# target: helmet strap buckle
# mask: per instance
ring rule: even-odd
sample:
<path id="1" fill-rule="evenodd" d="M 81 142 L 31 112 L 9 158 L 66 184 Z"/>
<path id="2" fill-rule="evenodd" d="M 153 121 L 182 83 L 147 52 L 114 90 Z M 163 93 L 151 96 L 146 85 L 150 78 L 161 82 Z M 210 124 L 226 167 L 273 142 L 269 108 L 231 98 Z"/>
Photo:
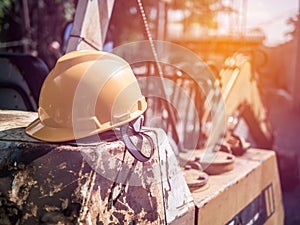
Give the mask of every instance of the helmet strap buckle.
<path id="1" fill-rule="evenodd" d="M 142 115 L 140 116 L 135 120 L 129 123 L 130 127 L 134 129 L 133 130 L 137 133 L 139 133 L 141 131 L 144 121 L 144 116 Z"/>
<path id="2" fill-rule="evenodd" d="M 154 143 L 151 137 L 147 134 L 141 131 L 144 119 L 144 118 L 145 117 L 141 116 L 134 121 L 124 125 L 120 127 L 120 129 L 121 137 L 127 149 L 132 156 L 139 161 L 144 162 L 148 161 L 152 156 L 154 152 Z M 136 144 L 134 144 L 129 136 L 128 131 L 129 127 L 130 127 L 134 130 L 135 134 L 143 138 L 143 137 L 147 139 L 150 145 L 150 151 L 149 155 L 145 155 L 141 150 L 139 150 Z"/>

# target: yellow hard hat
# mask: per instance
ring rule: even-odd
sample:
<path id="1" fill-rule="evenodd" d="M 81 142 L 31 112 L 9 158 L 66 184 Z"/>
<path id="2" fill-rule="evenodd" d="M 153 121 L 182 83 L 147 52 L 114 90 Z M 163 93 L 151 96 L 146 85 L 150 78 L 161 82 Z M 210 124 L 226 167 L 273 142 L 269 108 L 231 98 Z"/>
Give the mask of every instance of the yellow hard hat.
<path id="1" fill-rule="evenodd" d="M 136 79 L 129 64 L 121 58 L 113 54 L 100 51 L 84 50 L 70 52 L 59 58 L 55 66 L 48 75 L 43 84 L 40 95 L 38 113 L 39 118 L 32 122 L 25 130 L 28 135 L 37 139 L 49 142 L 61 142 L 73 140 L 86 137 L 112 129 L 128 123 L 140 117 L 147 108 L 147 104 Z"/>

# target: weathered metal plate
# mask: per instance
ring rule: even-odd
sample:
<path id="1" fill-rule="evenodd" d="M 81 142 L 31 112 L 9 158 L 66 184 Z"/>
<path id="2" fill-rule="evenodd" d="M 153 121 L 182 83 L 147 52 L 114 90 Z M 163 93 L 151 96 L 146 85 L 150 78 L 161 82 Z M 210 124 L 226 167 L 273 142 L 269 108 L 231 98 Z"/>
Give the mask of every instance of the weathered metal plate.
<path id="1" fill-rule="evenodd" d="M 258 149 L 250 149 L 241 157 L 237 157 L 234 169 L 228 172 L 218 175 L 213 175 L 209 177 L 208 188 L 201 188 L 192 192 L 196 206 L 198 210 L 197 220 L 195 224 L 221 225 L 228 224 L 237 224 L 240 222 L 243 224 L 274 224 L 283 225 L 284 216 L 279 177 L 275 154 L 273 151 L 262 150 Z M 257 204 L 257 198 L 261 193 L 265 193 L 266 188 L 272 192 L 272 196 L 267 201 L 267 207 L 271 206 L 272 210 L 265 212 L 264 199 Z M 244 213 L 245 209 L 247 212 L 245 217 Z M 187 183 L 189 178 L 187 175 Z M 266 218 L 264 214 L 267 214 Z"/>
<path id="2" fill-rule="evenodd" d="M 148 131 L 154 141 L 156 149 L 152 158 L 146 163 L 136 162 L 132 156 L 126 152 L 124 143 L 108 134 L 106 139 L 102 137 L 99 143 L 74 143 L 51 144 L 32 139 L 24 133 L 24 128 L 37 117 L 36 113 L 12 111 L 0 111 L 0 199 L 3 211 L 0 209 L 1 224 L 8 224 L 18 221 L 22 224 L 118 224 L 170 224 L 178 222 L 182 219 L 194 221 L 194 206 L 193 199 L 178 165 L 165 133 L 161 130 L 152 129 Z M 149 148 L 149 144 L 143 139 L 142 144 L 145 149 Z"/>

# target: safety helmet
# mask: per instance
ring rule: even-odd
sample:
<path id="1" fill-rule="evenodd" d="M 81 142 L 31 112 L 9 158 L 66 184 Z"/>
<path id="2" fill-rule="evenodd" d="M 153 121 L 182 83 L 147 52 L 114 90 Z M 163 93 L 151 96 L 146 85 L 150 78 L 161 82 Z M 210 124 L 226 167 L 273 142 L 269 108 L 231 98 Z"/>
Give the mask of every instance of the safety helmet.
<path id="1" fill-rule="evenodd" d="M 110 53 L 100 51 L 86 50 L 80 50 L 67 53 L 59 59 L 45 80 L 40 93 L 38 113 L 38 118 L 29 125 L 25 130 L 28 135 L 37 139 L 49 142 L 61 142 L 75 140 L 106 131 L 125 124 L 135 120 L 141 116 L 147 108 L 147 104 L 131 68 L 129 64 L 120 57 Z"/>

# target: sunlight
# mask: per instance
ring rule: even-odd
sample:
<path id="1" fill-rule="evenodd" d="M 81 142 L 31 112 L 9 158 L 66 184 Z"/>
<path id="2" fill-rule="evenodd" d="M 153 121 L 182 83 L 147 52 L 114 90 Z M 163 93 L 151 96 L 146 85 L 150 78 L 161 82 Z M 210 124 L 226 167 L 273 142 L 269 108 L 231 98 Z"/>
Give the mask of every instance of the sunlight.
<path id="1" fill-rule="evenodd" d="M 286 23 L 287 19 L 297 14 L 299 1 L 297 0 L 286 0 L 288 1 L 275 0 L 271 2 L 266 0 L 253 0 L 247 2 L 247 30 L 253 30 L 251 29 L 261 28 L 265 34 L 266 38 L 264 44 L 268 46 L 275 46 L 286 42 L 290 40 L 290 36 L 286 36 L 286 32 L 291 31 L 291 27 Z"/>

